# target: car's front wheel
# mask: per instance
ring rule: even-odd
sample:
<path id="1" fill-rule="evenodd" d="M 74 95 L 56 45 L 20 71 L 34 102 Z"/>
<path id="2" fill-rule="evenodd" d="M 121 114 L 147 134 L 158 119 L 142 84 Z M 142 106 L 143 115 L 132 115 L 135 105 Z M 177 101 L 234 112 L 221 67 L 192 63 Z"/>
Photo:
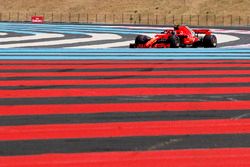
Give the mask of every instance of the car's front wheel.
<path id="1" fill-rule="evenodd" d="M 217 47 L 217 39 L 215 35 L 205 35 L 205 37 L 203 39 L 203 46 L 206 48 L 210 48 Z"/>

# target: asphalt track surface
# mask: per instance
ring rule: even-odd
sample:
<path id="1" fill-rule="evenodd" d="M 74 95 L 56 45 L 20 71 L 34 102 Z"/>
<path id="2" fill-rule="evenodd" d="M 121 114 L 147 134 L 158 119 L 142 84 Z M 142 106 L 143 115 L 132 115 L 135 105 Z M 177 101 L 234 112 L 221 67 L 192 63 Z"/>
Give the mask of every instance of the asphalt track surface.
<path id="1" fill-rule="evenodd" d="M 182 50 L 178 51 L 146 50 L 133 51 L 124 49 L 102 50 L 87 50 L 15 49 L 2 49 L 0 55 L 0 167 L 30 167 L 35 166 L 44 167 L 89 166 L 93 167 L 98 166 L 107 167 L 127 166 L 136 167 L 140 166 L 151 167 L 173 166 L 178 167 L 236 167 L 250 167 L 250 49 Z"/>
<path id="2" fill-rule="evenodd" d="M 53 24 L 45 24 L 39 25 L 35 24 L 8 23 L 0 23 L 0 48 L 127 48 L 129 44 L 134 41 L 135 37 L 139 34 L 143 34 L 151 36 L 161 32 L 167 28 L 172 28 L 168 26 L 157 27 L 151 26 L 132 26 L 116 25 L 118 26 L 110 25 L 85 25 Z M 219 42 L 218 47 L 230 47 L 234 46 L 245 47 L 249 47 L 250 41 L 250 32 L 249 28 L 244 28 L 244 27 L 235 29 L 231 28 L 231 29 L 223 27 L 218 27 L 210 29 L 217 35 Z"/>

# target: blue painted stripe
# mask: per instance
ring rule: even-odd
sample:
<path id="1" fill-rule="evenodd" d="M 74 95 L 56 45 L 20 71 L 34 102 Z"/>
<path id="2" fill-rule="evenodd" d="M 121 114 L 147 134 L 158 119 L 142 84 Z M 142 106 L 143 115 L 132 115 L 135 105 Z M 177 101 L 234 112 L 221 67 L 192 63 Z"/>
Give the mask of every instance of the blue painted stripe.
<path id="1" fill-rule="evenodd" d="M 2 49 L 0 52 L 0 59 L 2 60 L 6 59 L 11 60 L 17 60 L 15 59 L 26 60 L 32 59 L 35 60 L 91 60 L 111 60 L 109 59 L 116 60 L 150 60 L 171 59 L 175 60 L 188 59 L 186 60 L 203 59 L 213 60 L 220 59 L 246 59 L 250 60 L 250 49 Z"/>
<path id="2" fill-rule="evenodd" d="M 157 29 L 132 29 L 124 27 L 110 27 L 106 26 L 90 25 L 78 25 L 50 24 L 30 24 L 24 23 L 26 24 L 14 23 L 0 23 L 0 25 L 3 30 L 7 30 L 13 32 L 19 30 L 21 33 L 21 30 L 25 32 L 34 32 L 38 31 L 47 32 L 53 32 L 71 34 L 81 34 L 84 32 L 102 32 L 122 34 L 131 34 L 150 33 L 156 33 L 162 30 Z"/>
<path id="3" fill-rule="evenodd" d="M 66 56 L 64 55 L 71 56 L 111 56 L 115 56 L 119 57 L 126 56 L 145 56 L 145 57 L 149 56 L 166 57 L 164 56 L 170 57 L 189 56 L 208 56 L 213 57 L 220 56 L 235 57 L 239 56 L 244 57 L 250 57 L 250 54 L 229 53 L 134 53 L 117 53 L 113 52 L 101 53 L 69 53 L 71 52 L 65 53 L 54 53 L 50 52 L 52 53 L 0 53 L 0 56 L 18 56 L 16 55 L 24 56 L 22 55 L 29 56 Z"/>
<path id="4" fill-rule="evenodd" d="M 14 30 L 6 29 L 0 29 L 0 32 L 4 32 L 11 33 L 9 32 L 20 34 L 29 34 L 34 35 L 39 34 L 37 32 L 22 30 L 18 30 L 18 28 Z"/>
<path id="5" fill-rule="evenodd" d="M 196 49 L 191 48 L 187 49 L 180 48 L 178 49 L 174 49 L 170 48 L 166 49 L 138 49 L 120 48 L 100 49 L 68 49 L 54 48 L 50 48 L 42 49 L 44 48 L 36 49 L 31 49 L 33 48 L 27 49 L 23 49 L 17 48 L 15 49 L 2 49 L 1 48 L 0 53 L 175 53 L 173 54 L 182 53 L 191 53 L 189 54 L 198 53 L 235 53 L 250 54 L 250 50 L 249 48 L 241 49 L 229 49 L 225 48 L 207 49 L 202 48 Z"/>
<path id="6" fill-rule="evenodd" d="M 40 32 L 52 32 L 56 33 L 73 34 L 82 34 L 87 32 L 106 33 L 124 34 L 133 34 L 150 33 L 159 33 L 159 29 L 158 31 L 150 30 L 136 30 L 122 29 L 108 28 L 110 29 L 97 27 L 95 28 L 85 28 L 85 27 L 77 29 L 67 28 L 57 27 L 59 28 L 53 28 L 49 29 L 39 28 L 15 27 L 12 28 L 4 27 L 5 29 L 9 29 L 5 31 L 14 32 L 25 32 L 27 33 L 31 31 L 34 33 L 35 31 L 37 34 L 38 30 Z M 19 31 L 16 30 L 19 29 Z"/>
<path id="7" fill-rule="evenodd" d="M 39 57 L 29 56 L 11 56 L 7 57 L 0 57 L 0 60 L 250 60 L 250 57 L 229 57 L 225 56 L 221 57 L 220 56 L 216 57 L 205 56 L 195 57 L 189 57 L 185 56 L 179 57 L 158 57 L 156 56 L 148 57 L 140 56 L 142 57 L 136 56 L 132 56 L 134 57 L 128 56 L 124 57 L 112 56 L 94 57 L 96 56 L 84 56 L 86 57 L 80 56 L 43 56 Z"/>

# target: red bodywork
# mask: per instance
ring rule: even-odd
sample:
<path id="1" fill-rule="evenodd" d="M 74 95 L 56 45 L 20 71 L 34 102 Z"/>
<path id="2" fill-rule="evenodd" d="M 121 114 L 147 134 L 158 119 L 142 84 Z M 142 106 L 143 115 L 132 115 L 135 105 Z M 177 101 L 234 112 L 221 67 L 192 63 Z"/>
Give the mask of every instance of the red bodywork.
<path id="1" fill-rule="evenodd" d="M 211 35 L 212 33 L 210 30 L 206 29 L 191 29 L 187 26 L 184 25 L 176 27 L 173 29 L 168 29 L 161 33 L 156 35 L 144 44 L 135 44 L 137 48 L 168 48 L 170 47 L 170 43 L 166 41 L 170 38 L 169 37 L 174 35 L 178 37 L 179 38 L 180 46 L 180 47 L 193 46 L 196 44 L 201 42 L 201 38 L 197 35 L 202 34 L 207 35 Z M 165 43 L 160 41 L 164 41 L 165 39 Z"/>

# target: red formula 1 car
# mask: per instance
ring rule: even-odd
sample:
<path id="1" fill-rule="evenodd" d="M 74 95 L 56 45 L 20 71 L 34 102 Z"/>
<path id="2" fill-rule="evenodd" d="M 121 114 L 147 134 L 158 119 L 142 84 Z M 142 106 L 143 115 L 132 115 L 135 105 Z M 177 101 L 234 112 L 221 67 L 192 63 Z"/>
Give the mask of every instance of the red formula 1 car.
<path id="1" fill-rule="evenodd" d="M 178 26 L 174 26 L 174 29 L 168 29 L 163 32 L 160 34 L 155 35 L 155 37 L 153 38 L 143 35 L 138 35 L 135 40 L 135 43 L 131 44 L 130 43 L 130 48 L 169 48 L 190 47 L 202 47 L 209 48 L 216 47 L 217 45 L 217 39 L 215 35 L 214 34 L 213 36 L 211 31 L 207 29 L 191 29 L 187 26 L 183 25 L 182 26 L 176 25 Z"/>

